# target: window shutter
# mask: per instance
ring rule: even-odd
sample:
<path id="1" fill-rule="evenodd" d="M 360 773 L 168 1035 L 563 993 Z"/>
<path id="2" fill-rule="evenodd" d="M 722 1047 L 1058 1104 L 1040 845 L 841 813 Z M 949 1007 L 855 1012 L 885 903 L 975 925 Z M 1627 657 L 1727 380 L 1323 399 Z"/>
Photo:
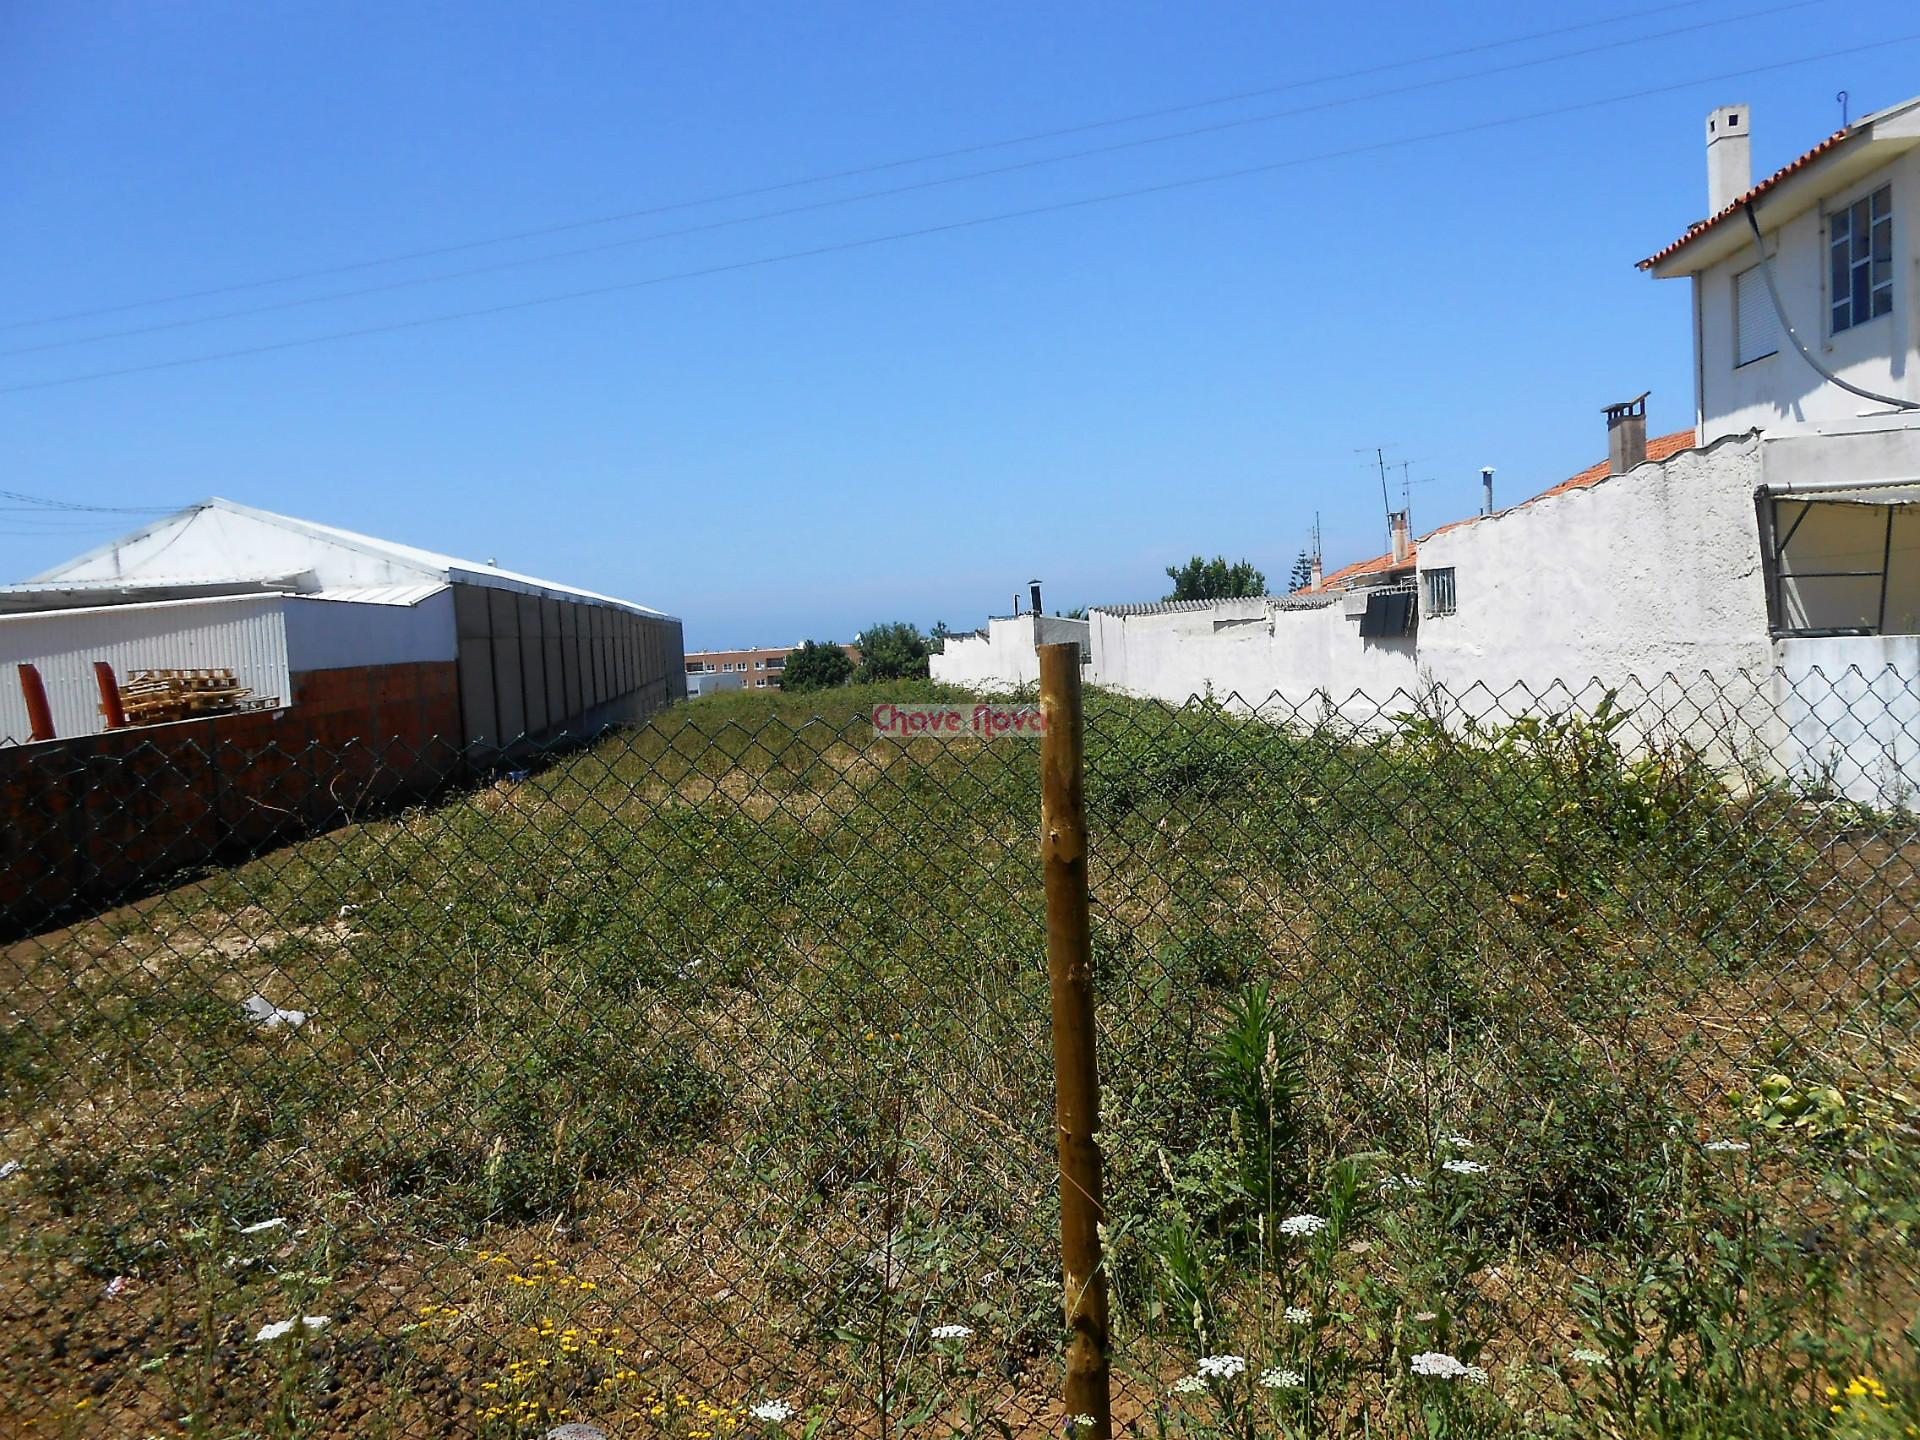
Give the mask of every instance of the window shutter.
<path id="1" fill-rule="evenodd" d="M 1756 266 L 1736 275 L 1735 282 L 1736 365 L 1742 365 L 1778 353 L 1779 333 L 1777 318 L 1762 270 Z"/>

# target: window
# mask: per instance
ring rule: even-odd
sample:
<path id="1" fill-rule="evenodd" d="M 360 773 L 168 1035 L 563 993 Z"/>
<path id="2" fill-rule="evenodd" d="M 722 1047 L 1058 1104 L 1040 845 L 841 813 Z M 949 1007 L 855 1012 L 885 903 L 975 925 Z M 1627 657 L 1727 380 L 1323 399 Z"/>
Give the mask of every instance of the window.
<path id="1" fill-rule="evenodd" d="M 767 661 L 763 658 L 755 660 L 755 669 L 764 670 L 767 666 Z"/>
<path id="2" fill-rule="evenodd" d="M 766 666 L 769 670 L 780 671 L 784 669 L 785 657 L 766 660 Z"/>
<path id="3" fill-rule="evenodd" d="M 1777 318 L 1762 268 L 1755 266 L 1736 275 L 1734 279 L 1736 368 L 1776 354 L 1779 346 L 1779 330 Z"/>
<path id="4" fill-rule="evenodd" d="M 1422 577 L 1425 589 L 1425 612 L 1428 617 L 1455 614 L 1456 604 L 1455 568 L 1451 567 L 1423 570 Z"/>
<path id="5" fill-rule="evenodd" d="M 1887 185 L 1829 215 L 1831 333 L 1837 334 L 1891 312 L 1893 299 L 1891 186 Z"/>
<path id="6" fill-rule="evenodd" d="M 756 688 L 766 688 L 767 682 L 765 678 L 758 678 L 755 682 Z"/>

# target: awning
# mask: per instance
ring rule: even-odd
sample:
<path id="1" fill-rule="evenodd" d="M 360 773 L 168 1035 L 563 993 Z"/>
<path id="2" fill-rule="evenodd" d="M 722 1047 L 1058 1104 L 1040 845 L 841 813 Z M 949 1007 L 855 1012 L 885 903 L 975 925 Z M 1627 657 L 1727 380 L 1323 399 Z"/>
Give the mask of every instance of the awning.
<path id="1" fill-rule="evenodd" d="M 1863 484 L 1827 484 L 1812 482 L 1761 486 L 1758 493 L 1763 497 L 1790 501 L 1880 506 L 1920 504 L 1920 477 Z"/>

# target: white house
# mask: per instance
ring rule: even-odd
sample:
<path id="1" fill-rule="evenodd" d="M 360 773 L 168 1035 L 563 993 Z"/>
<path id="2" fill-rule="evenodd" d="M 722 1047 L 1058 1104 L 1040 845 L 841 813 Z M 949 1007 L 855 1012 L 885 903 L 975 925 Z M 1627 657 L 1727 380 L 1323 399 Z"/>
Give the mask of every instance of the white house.
<path id="1" fill-rule="evenodd" d="M 1700 442 L 1784 424 L 1841 420 L 1920 404 L 1920 304 L 1920 97 L 1872 114 L 1824 139 L 1756 185 L 1751 178 L 1751 113 L 1746 105 L 1722 106 L 1707 117 L 1708 216 L 1639 264 L 1657 277 L 1692 279 L 1697 426 Z"/>

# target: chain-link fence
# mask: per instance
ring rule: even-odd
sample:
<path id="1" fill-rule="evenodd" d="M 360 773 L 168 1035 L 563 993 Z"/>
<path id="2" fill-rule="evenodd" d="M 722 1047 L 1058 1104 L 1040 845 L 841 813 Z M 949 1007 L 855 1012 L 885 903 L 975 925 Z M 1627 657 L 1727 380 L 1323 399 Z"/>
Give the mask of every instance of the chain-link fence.
<path id="1" fill-rule="evenodd" d="M 348 774 L 336 813 L 275 813 L 270 789 L 205 815 L 149 805 L 153 766 L 63 772 L 58 750 L 10 772 L 8 810 L 42 889 L 13 896 L 0 1067 L 0 1432 L 60 1436 L 466 1436 L 807 1434 L 1060 1435 L 1061 1296 L 1037 754 L 1032 740 L 878 738 L 870 707 L 928 690 L 708 699 L 583 747 L 494 764 L 437 752 L 438 792 L 392 749 L 201 757 L 201 771 Z M 1910 688 L 1877 677 L 1731 680 L 1181 706 L 1090 695 L 1086 748 L 1116 1430 L 1148 1435 L 1891 1435 L 1919 1420 L 1913 1374 L 1920 842 L 1904 783 L 1920 741 Z M 250 852 L 213 871 L 166 876 L 169 829 L 216 823 Z M 92 832 L 143 836 L 140 865 L 114 872 L 88 849 Z M 72 864 L 117 892 L 76 901 Z"/>

